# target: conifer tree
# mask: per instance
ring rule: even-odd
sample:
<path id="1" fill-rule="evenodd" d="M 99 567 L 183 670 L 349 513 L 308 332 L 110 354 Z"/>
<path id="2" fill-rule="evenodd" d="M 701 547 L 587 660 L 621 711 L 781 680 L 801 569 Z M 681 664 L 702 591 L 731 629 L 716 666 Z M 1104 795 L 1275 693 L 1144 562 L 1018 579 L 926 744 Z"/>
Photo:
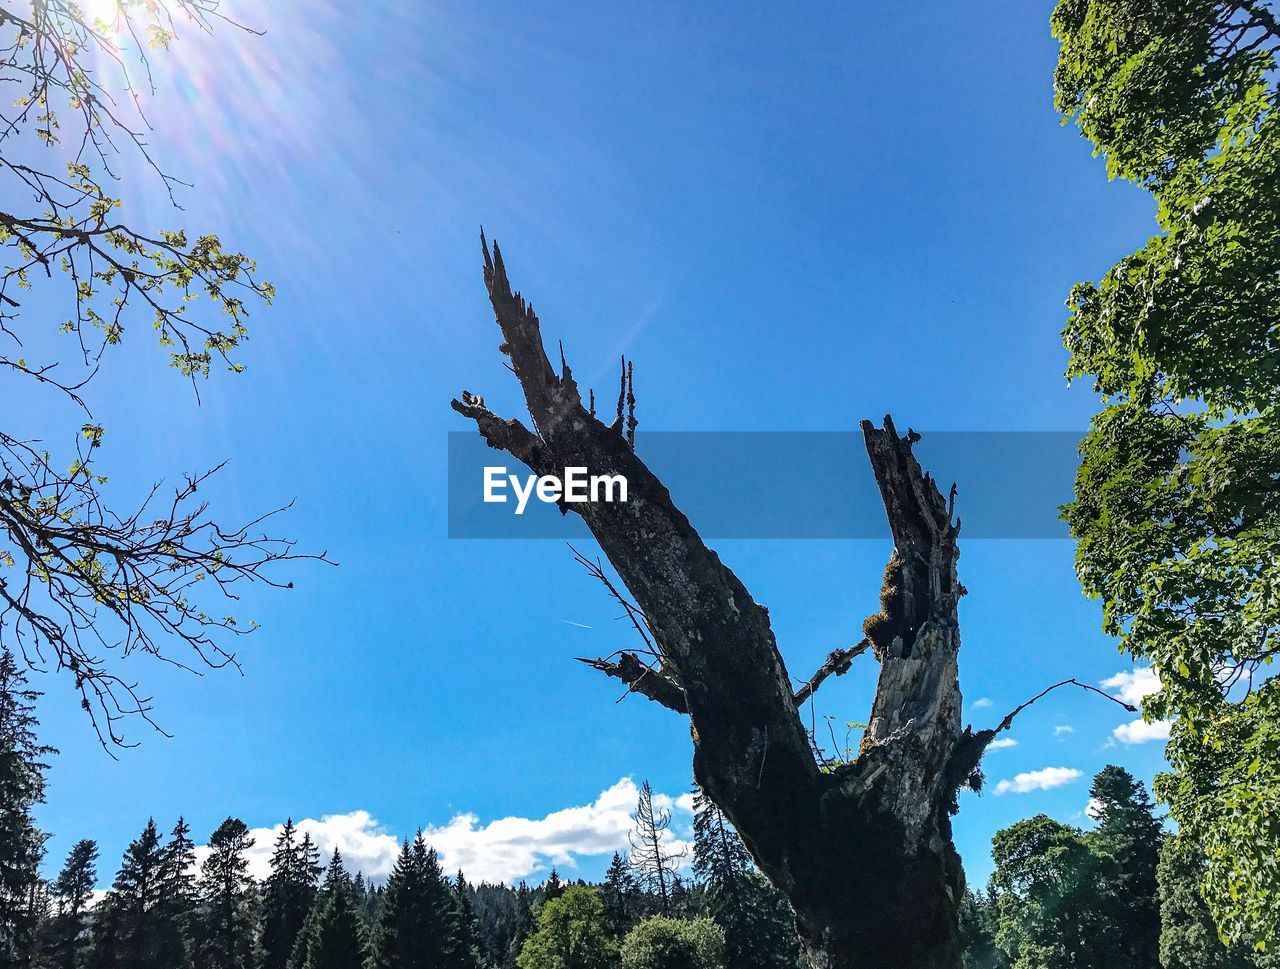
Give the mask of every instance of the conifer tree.
<path id="1" fill-rule="evenodd" d="M 55 905 L 54 917 L 42 928 L 42 964 L 52 969 L 76 969 L 80 961 L 88 905 L 97 882 L 96 862 L 98 853 L 97 844 L 91 840 L 81 840 L 73 846 L 61 871 L 50 887 Z"/>
<path id="2" fill-rule="evenodd" d="M 483 965 L 478 924 L 472 901 L 472 892 L 464 877 L 463 872 L 459 870 L 453 885 L 456 928 L 456 943 L 453 964 L 458 969 L 479 969 Z"/>
<path id="3" fill-rule="evenodd" d="M 525 943 L 537 928 L 533 908 L 533 893 L 523 879 L 516 890 L 516 905 L 513 929 L 504 964 L 509 969 L 516 965 L 516 961 Z"/>
<path id="4" fill-rule="evenodd" d="M 412 843 L 405 842 L 384 890 L 378 920 L 374 928 L 370 969 L 412 969 L 419 966 L 451 966 L 457 964 L 459 944 L 458 915 L 454 892 L 440 870 L 436 853 L 428 848 L 420 831 Z"/>
<path id="5" fill-rule="evenodd" d="M 694 799 L 694 871 L 704 886 L 707 911 L 725 934 L 724 954 L 726 969 L 768 969 L 772 967 L 794 967 L 800 953 L 792 915 L 786 900 L 762 877 L 756 873 L 750 857 L 740 838 L 719 809 L 705 794 L 699 792 Z"/>
<path id="6" fill-rule="evenodd" d="M 553 866 L 547 879 L 544 883 L 541 889 L 541 902 L 544 904 L 562 896 L 565 890 L 565 886 L 558 873 L 557 868 Z"/>
<path id="7" fill-rule="evenodd" d="M 214 832 L 209 841 L 210 853 L 203 863 L 199 883 L 201 899 L 199 934 L 196 961 L 198 969 L 253 969 L 257 961 L 257 892 L 248 870 L 247 850 L 254 844 L 246 825 L 238 819 L 228 818 Z"/>
<path id="8" fill-rule="evenodd" d="M 637 904 L 638 886 L 629 865 L 620 853 L 615 852 L 608 868 L 605 880 L 599 892 L 606 920 L 614 936 L 620 940 L 638 922 Z"/>
<path id="9" fill-rule="evenodd" d="M 300 932 L 315 901 L 319 874 L 318 852 L 307 834 L 299 842 L 296 828 L 290 817 L 286 822 L 276 842 L 271 861 L 271 872 L 266 882 L 263 897 L 262 969 L 285 969 Z"/>
<path id="10" fill-rule="evenodd" d="M 306 955 L 302 969 L 363 969 L 368 956 L 367 930 L 364 922 L 362 892 L 357 889 L 356 882 L 345 872 L 339 851 L 335 848 L 315 910 L 306 945 Z"/>
<path id="11" fill-rule="evenodd" d="M 1087 845 L 1102 859 L 1098 869 L 1099 880 L 1095 897 L 1101 916 L 1109 923 L 1108 944 L 1114 958 L 1129 967 L 1155 967 L 1158 963 L 1160 915 L 1157 893 L 1157 868 L 1162 837 L 1160 822 L 1154 817 L 1152 804 L 1144 785 L 1121 767 L 1109 765 L 1096 775 L 1091 788 L 1092 812 L 1099 826 L 1085 837 Z"/>
<path id="12" fill-rule="evenodd" d="M 35 730 L 38 723 L 33 709 L 40 692 L 28 689 L 26 677 L 10 651 L 0 652 L 0 965 L 19 965 L 30 958 L 34 942 L 34 933 L 41 915 L 39 866 L 43 859 L 47 835 L 37 829 L 32 812 L 35 806 L 44 802 L 46 757 L 57 752 L 37 742 Z"/>
<path id="13" fill-rule="evenodd" d="M 79 916 L 85 912 L 97 880 L 96 862 L 98 855 L 98 847 L 94 841 L 85 839 L 76 843 L 71 850 L 62 870 L 51 886 L 57 905 L 58 914 Z"/>
<path id="14" fill-rule="evenodd" d="M 92 945 L 87 962 L 88 969 L 147 969 L 154 966 L 172 966 L 179 969 L 186 964 L 187 952 L 183 922 L 175 918 L 166 895 L 169 885 L 166 880 L 166 847 L 162 846 L 158 829 L 150 818 L 141 835 L 128 846 L 111 890 L 99 905 L 95 915 Z"/>
<path id="15" fill-rule="evenodd" d="M 188 914 L 194 910 L 199 900 L 199 890 L 196 880 L 195 846 L 190 836 L 190 827 L 181 816 L 170 833 L 170 840 L 163 849 L 161 878 L 163 885 L 162 894 L 166 904 L 178 912 Z"/>

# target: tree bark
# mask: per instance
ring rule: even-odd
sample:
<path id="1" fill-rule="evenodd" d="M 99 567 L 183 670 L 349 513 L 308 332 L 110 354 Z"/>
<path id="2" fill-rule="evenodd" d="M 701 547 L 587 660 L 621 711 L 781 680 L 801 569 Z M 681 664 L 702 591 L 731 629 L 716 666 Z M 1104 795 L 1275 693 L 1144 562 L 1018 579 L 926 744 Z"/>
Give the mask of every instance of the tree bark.
<path id="1" fill-rule="evenodd" d="M 534 309 L 510 288 L 500 250 L 484 243 L 485 280 L 511 366 L 522 388 L 534 428 L 498 417 L 466 390 L 451 406 L 474 421 L 490 446 L 505 450 L 539 474 L 562 474 L 565 466 L 587 467 L 591 474 L 625 474 L 630 489 L 627 502 L 574 504 L 640 608 L 655 638 L 661 664 L 651 671 L 635 656 L 587 662 L 691 720 L 695 779 L 736 827 L 761 870 L 790 899 L 811 964 L 822 969 L 955 969 L 962 964 L 957 912 L 965 883 L 949 826 L 958 788 L 968 782 L 992 733 L 960 729 L 957 602 L 964 593 L 956 574 L 958 522 L 936 485 L 911 454 L 916 434 L 899 435 L 888 416 L 879 428 L 864 420 L 861 428 L 895 542 L 881 592 L 882 611 L 864 624 L 865 639 L 856 647 L 837 651 L 797 695 L 777 647 L 767 612 L 705 543 L 631 446 L 621 396 L 616 420 L 608 426 L 584 406 L 571 371 L 562 358 L 559 373 L 548 360 Z M 867 731 L 854 761 L 834 767 L 819 764 L 797 708 L 828 674 L 845 672 L 852 658 L 869 647 L 881 666 Z"/>

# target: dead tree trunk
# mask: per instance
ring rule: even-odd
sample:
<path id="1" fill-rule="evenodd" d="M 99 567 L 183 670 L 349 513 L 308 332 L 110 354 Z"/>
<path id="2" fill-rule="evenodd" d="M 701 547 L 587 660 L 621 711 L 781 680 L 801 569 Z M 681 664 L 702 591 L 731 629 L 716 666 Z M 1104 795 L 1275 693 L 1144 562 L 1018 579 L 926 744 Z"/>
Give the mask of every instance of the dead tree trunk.
<path id="1" fill-rule="evenodd" d="M 586 467 L 593 474 L 625 474 L 630 488 L 627 502 L 574 504 L 642 610 L 661 659 L 652 670 L 635 654 L 590 663 L 641 694 L 691 719 L 695 780 L 735 825 L 762 871 L 790 899 L 813 966 L 825 969 L 955 969 L 962 964 L 957 912 L 965 882 L 949 824 L 958 788 L 968 782 L 992 733 L 962 730 L 957 668 L 957 601 L 965 593 L 956 576 L 958 522 L 933 481 L 912 456 L 913 432 L 901 437 L 887 416 L 882 428 L 861 424 L 895 544 L 881 591 L 882 611 L 864 624 L 864 637 L 854 648 L 838 649 L 797 693 L 775 643 L 767 612 L 708 547 L 630 445 L 620 397 L 617 421 L 607 426 L 585 407 L 564 356 L 558 373 L 547 358 L 534 309 L 510 289 L 500 250 L 485 246 L 485 281 L 513 370 L 521 385 L 534 428 L 497 416 L 466 390 L 451 406 L 474 421 L 489 445 L 509 452 L 536 473 L 562 475 L 567 466 Z M 819 766 L 797 708 L 829 674 L 845 672 L 854 656 L 869 649 L 880 663 L 879 681 L 866 735 L 854 761 L 828 770 Z"/>

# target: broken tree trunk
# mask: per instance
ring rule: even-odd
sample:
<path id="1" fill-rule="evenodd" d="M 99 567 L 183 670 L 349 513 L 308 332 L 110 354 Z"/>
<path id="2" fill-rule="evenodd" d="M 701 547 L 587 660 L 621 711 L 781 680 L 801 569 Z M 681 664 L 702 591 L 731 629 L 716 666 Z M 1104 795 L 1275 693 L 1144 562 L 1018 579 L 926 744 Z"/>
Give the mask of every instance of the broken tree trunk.
<path id="1" fill-rule="evenodd" d="M 588 662 L 652 700 L 691 719 L 695 780 L 733 822 L 762 871 L 790 900 L 812 965 L 824 969 L 955 969 L 962 963 L 957 913 L 965 882 L 949 826 L 958 788 L 968 782 L 992 733 L 960 729 L 957 602 L 964 593 L 956 574 L 958 522 L 953 522 L 952 509 L 911 453 L 915 434 L 899 435 L 887 416 L 882 427 L 860 425 L 895 542 L 881 592 L 882 611 L 864 624 L 865 637 L 857 646 L 836 651 L 797 694 L 778 650 L 766 611 L 708 547 L 631 446 L 634 419 L 624 419 L 622 393 L 615 422 L 606 426 L 584 404 L 563 355 L 558 373 L 546 356 L 537 316 L 509 284 L 499 248 L 484 246 L 484 276 L 512 369 L 521 384 L 533 427 L 492 414 L 480 398 L 465 391 L 451 406 L 474 421 L 488 443 L 513 455 L 538 474 L 563 474 L 564 467 L 587 467 L 592 474 L 625 475 L 630 488 L 627 502 L 574 504 L 643 613 L 661 662 L 652 668 L 633 654 Z M 879 660 L 880 675 L 868 727 L 855 760 L 836 766 L 818 764 L 797 708 L 832 673 L 843 673 L 856 655 L 870 649 Z"/>

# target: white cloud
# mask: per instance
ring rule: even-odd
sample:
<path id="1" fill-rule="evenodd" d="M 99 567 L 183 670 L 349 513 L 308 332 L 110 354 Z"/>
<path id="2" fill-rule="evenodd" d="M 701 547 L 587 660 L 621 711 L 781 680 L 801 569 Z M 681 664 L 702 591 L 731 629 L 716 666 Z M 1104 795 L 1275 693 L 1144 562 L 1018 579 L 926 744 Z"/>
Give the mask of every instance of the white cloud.
<path id="1" fill-rule="evenodd" d="M 1088 817 L 1096 820 L 1101 817 L 1102 811 L 1102 802 L 1095 798 L 1091 797 L 1087 803 L 1083 813 Z"/>
<path id="2" fill-rule="evenodd" d="M 1153 667 L 1148 666 L 1118 673 L 1101 682 L 1102 687 L 1111 691 L 1122 701 L 1140 707 L 1144 698 L 1160 690 L 1161 684 Z M 1112 733 L 1112 739 L 1126 745 L 1136 745 L 1158 740 L 1168 740 L 1171 721 L 1165 720 L 1150 722 L 1138 719 L 1116 727 Z"/>
<path id="3" fill-rule="evenodd" d="M 474 814 L 458 814 L 446 826 L 425 828 L 426 839 L 438 850 L 445 870 L 463 869 L 470 881 L 512 882 L 553 864 L 567 869 L 577 866 L 576 856 L 598 856 L 626 850 L 639 791 L 631 778 L 624 778 L 605 791 L 590 805 L 562 809 L 539 819 L 512 817 L 499 819 L 481 826 Z M 654 806 L 678 816 L 691 812 L 693 796 L 686 794 L 674 799 L 667 795 L 654 794 Z M 688 844 L 673 832 L 668 844 L 672 850 L 690 849 Z"/>
<path id="4" fill-rule="evenodd" d="M 633 780 L 625 777 L 601 793 L 591 804 L 560 809 L 539 818 L 508 817 L 481 824 L 475 813 L 459 813 L 444 825 L 426 825 L 423 829 L 426 840 L 438 852 L 443 869 L 451 874 L 461 868 L 470 881 L 512 882 L 555 866 L 574 869 L 580 857 L 605 855 L 629 849 L 628 835 L 639 792 Z M 400 849 L 401 834 L 411 837 L 415 832 L 393 833 L 387 830 L 366 810 L 297 821 L 299 834 L 310 834 L 326 859 L 338 847 L 349 871 L 361 871 L 367 879 L 380 880 L 390 873 Z M 674 819 L 668 842 L 670 850 L 690 849 L 687 839 L 688 817 L 692 810 L 692 794 L 674 796 L 654 793 L 655 808 L 672 811 Z M 250 873 L 262 880 L 269 872 L 269 859 L 282 825 L 250 829 L 255 843 L 248 853 Z M 197 848 L 197 862 L 202 862 L 209 848 Z"/>
<path id="5" fill-rule="evenodd" d="M 1012 780 L 1006 779 L 999 782 L 994 789 L 996 796 L 1008 793 L 1027 793 L 1038 790 L 1049 790 L 1077 780 L 1083 775 L 1080 770 L 1062 767 L 1048 767 L 1040 770 L 1017 774 Z"/>
<path id="6" fill-rule="evenodd" d="M 994 704 L 990 697 L 984 697 L 977 698 L 971 705 L 971 709 L 982 709 L 990 707 Z"/>
<path id="7" fill-rule="evenodd" d="M 1113 731 L 1112 735 L 1114 739 L 1125 745 L 1136 745 L 1159 740 L 1167 740 L 1170 734 L 1171 720 L 1160 720 L 1149 722 L 1139 719 L 1117 726 Z"/>
<path id="8" fill-rule="evenodd" d="M 999 738 L 991 742 L 988 746 L 988 750 L 995 750 L 1011 748 L 1017 745 L 1018 741 L 1012 738 Z"/>
<path id="9" fill-rule="evenodd" d="M 1074 733 L 1074 726 L 1063 724 L 1061 725 L 1056 725 L 1053 729 L 1053 733 L 1055 737 L 1061 737 Z"/>
<path id="10" fill-rule="evenodd" d="M 1153 667 L 1148 666 L 1120 672 L 1102 681 L 1101 686 L 1105 689 L 1112 691 L 1119 699 L 1135 706 L 1140 706 L 1142 699 L 1160 690 L 1161 686 L 1159 679 Z"/>

